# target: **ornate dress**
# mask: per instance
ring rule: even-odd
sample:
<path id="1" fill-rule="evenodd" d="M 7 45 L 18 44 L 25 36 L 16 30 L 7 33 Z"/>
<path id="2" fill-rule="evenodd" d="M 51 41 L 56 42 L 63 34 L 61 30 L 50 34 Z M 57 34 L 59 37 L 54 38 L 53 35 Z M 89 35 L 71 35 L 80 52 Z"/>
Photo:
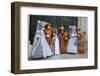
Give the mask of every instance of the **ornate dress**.
<path id="1" fill-rule="evenodd" d="M 84 43 L 84 39 L 83 35 L 80 31 L 80 29 L 77 29 L 77 45 L 78 53 L 79 53 L 83 54 L 85 51 Z"/>
<path id="2" fill-rule="evenodd" d="M 47 24 L 45 30 L 44 30 L 46 41 L 47 39 L 47 42 L 51 49 L 52 41 L 52 29 L 50 24 Z"/>
<path id="3" fill-rule="evenodd" d="M 65 38 L 66 50 L 67 52 L 68 44 L 68 39 L 69 33 L 67 32 L 63 33 L 65 34 Z"/>
<path id="4" fill-rule="evenodd" d="M 76 31 L 76 27 L 75 26 L 71 26 L 71 27 L 70 31 L 71 29 L 69 36 L 68 44 L 67 53 L 78 53 L 77 48 L 77 39 L 76 35 L 77 37 Z"/>
<path id="5" fill-rule="evenodd" d="M 46 58 L 47 57 L 53 55 L 53 54 L 45 38 L 45 34 L 44 33 L 43 28 L 45 25 L 46 24 L 42 25 L 41 25 L 42 23 L 42 21 L 39 21 L 38 23 L 38 27 L 36 28 L 38 28 L 35 35 L 34 41 L 32 47 L 32 59 Z M 42 26 L 42 29 L 41 27 Z"/>
<path id="6" fill-rule="evenodd" d="M 64 28 L 61 27 L 60 30 L 61 30 L 59 34 L 59 40 L 60 52 L 61 54 L 65 54 L 66 52 L 66 42 L 65 37 Z M 62 32 L 61 33 L 61 31 L 62 31 Z"/>
<path id="7" fill-rule="evenodd" d="M 58 34 L 54 34 L 53 38 L 52 39 L 52 50 L 54 54 L 60 54 L 59 43 L 59 39 L 57 35 Z"/>

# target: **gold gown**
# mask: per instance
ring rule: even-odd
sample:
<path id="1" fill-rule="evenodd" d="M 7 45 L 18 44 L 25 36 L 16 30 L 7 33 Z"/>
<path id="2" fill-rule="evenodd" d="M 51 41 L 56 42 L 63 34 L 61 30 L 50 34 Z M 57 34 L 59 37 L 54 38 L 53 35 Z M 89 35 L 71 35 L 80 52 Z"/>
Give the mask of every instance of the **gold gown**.
<path id="1" fill-rule="evenodd" d="M 84 42 L 84 38 L 81 32 L 79 30 L 77 33 L 77 47 L 78 53 L 79 53 L 83 54 L 85 51 Z"/>

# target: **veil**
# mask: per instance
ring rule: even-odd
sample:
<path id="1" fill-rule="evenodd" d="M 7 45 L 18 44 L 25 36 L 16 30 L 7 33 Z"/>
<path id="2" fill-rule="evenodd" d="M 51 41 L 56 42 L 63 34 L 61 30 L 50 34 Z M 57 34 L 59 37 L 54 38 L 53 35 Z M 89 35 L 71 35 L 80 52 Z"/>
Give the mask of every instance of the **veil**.
<path id="1" fill-rule="evenodd" d="M 37 23 L 37 27 L 35 35 L 33 42 L 33 45 L 34 47 L 37 41 L 36 37 L 40 35 L 40 31 L 42 31 L 47 23 L 47 22 L 42 21 L 38 20 Z"/>
<path id="2" fill-rule="evenodd" d="M 32 49 L 32 58 L 41 58 L 52 55 L 51 50 L 49 47 L 49 46 L 46 40 L 45 41 L 45 37 L 44 30 L 43 32 L 45 25 L 48 23 L 43 21 L 38 20 L 37 23 L 37 27 L 35 35 L 33 42 Z M 45 49 L 46 49 L 46 50 L 45 51 Z M 48 49 L 48 50 L 47 51 L 47 49 Z"/>

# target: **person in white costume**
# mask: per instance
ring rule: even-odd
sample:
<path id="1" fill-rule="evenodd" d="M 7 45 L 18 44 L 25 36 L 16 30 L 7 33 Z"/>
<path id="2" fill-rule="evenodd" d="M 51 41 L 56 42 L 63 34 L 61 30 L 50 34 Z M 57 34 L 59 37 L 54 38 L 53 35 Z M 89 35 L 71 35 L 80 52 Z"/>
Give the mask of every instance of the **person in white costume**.
<path id="1" fill-rule="evenodd" d="M 77 48 L 77 37 L 76 30 L 76 26 L 69 26 L 70 32 L 69 33 L 69 37 L 68 44 L 67 53 L 78 53 Z"/>
<path id="2" fill-rule="evenodd" d="M 32 47 L 32 58 L 35 59 L 41 58 L 45 58 L 49 56 L 53 55 L 53 54 L 45 38 L 45 35 L 43 29 L 44 31 L 44 27 L 47 23 L 48 22 L 41 21 L 37 21 L 38 25 L 37 24 L 37 29 L 35 35 Z"/>
<path id="3" fill-rule="evenodd" d="M 52 50 L 54 54 L 60 54 L 59 45 L 59 39 L 57 35 L 57 30 L 56 28 L 53 34 L 52 43 Z"/>
<path id="4" fill-rule="evenodd" d="M 29 40 L 28 45 L 28 60 L 32 59 L 31 58 L 32 48 L 32 46 Z"/>

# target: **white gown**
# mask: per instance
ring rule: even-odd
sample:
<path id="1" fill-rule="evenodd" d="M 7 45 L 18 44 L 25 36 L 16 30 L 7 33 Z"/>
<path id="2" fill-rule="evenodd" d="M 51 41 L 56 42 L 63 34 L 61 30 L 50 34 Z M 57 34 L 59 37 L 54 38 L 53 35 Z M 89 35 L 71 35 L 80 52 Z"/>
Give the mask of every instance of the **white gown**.
<path id="1" fill-rule="evenodd" d="M 52 50 L 54 53 L 55 54 L 60 54 L 59 45 L 59 40 L 57 35 L 53 35 L 55 36 L 52 38 Z"/>
<path id="2" fill-rule="evenodd" d="M 53 54 L 45 38 L 45 35 L 43 30 L 42 29 L 42 28 L 38 28 L 40 29 L 37 29 L 34 39 L 32 47 L 32 58 L 35 59 L 41 58 L 45 58 L 49 56 L 53 55 Z M 42 26 L 40 25 L 38 25 L 38 27 Z"/>
<path id="3" fill-rule="evenodd" d="M 69 40 L 68 41 L 68 47 L 67 52 L 70 53 L 77 53 L 77 43 L 75 35 L 76 36 L 75 34 L 71 34 L 71 36 Z"/>

